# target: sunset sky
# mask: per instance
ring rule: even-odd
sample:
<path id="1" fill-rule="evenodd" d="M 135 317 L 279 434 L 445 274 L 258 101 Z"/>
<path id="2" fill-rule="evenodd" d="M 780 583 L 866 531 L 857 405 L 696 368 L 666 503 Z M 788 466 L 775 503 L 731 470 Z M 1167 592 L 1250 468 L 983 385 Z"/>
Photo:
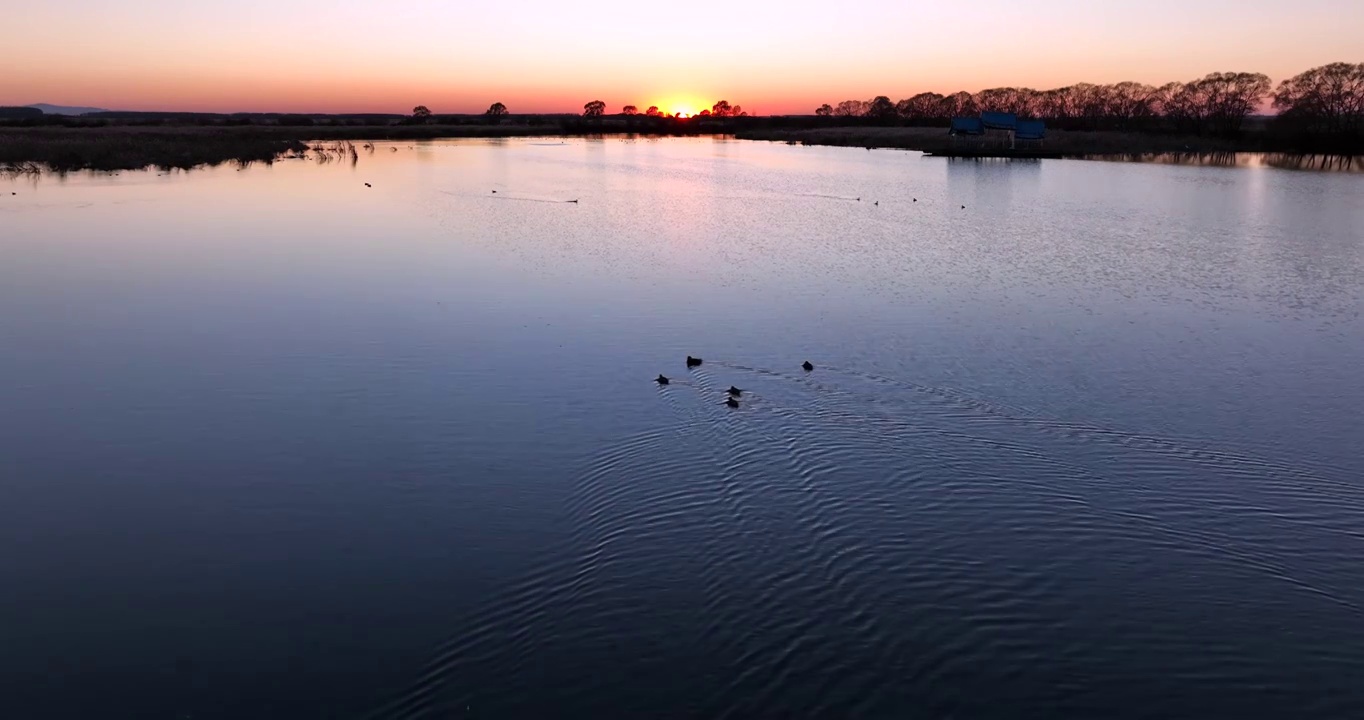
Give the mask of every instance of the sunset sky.
<path id="1" fill-rule="evenodd" d="M 45 0 L 5 12 L 7 68 L 0 75 L 0 104 L 48 103 L 139 110 L 354 112 L 406 112 L 420 102 L 439 112 L 480 112 L 499 100 L 515 112 L 575 112 L 588 100 L 603 99 L 612 113 L 627 103 L 673 111 L 700 108 L 722 98 L 761 114 L 808 113 L 820 103 L 885 94 L 896 100 L 926 90 L 944 92 L 1010 85 L 1042 89 L 1080 82 L 1188 80 L 1213 71 L 1258 71 L 1278 80 L 1331 61 L 1364 62 L 1364 0 L 1158 0 L 1117 6 L 1093 0 L 973 0 L 966 2 L 903 0 L 694 0 L 684 3 L 628 2 L 621 0 L 462 2 L 443 0 L 240 0 L 210 3 L 188 0 Z"/>

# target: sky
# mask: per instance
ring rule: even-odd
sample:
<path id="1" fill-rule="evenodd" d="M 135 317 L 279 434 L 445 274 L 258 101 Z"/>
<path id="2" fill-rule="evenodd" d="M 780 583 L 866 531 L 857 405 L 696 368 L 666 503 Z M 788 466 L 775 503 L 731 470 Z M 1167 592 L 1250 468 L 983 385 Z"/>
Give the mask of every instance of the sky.
<path id="1" fill-rule="evenodd" d="M 1190 80 L 1215 71 L 1262 71 L 1276 82 L 1329 61 L 1364 62 L 1364 0 L 1148 0 L 1141 4 L 1078 0 L 690 0 L 681 3 L 613 0 L 214 0 L 4 0 L 7 67 L 0 71 L 0 105 L 47 103 L 135 110 L 302 112 L 408 112 L 419 103 L 439 113 L 480 112 L 501 101 L 513 112 L 580 112 L 585 101 L 601 99 L 612 113 L 627 103 L 689 113 L 724 98 L 757 114 L 809 113 L 821 103 L 886 95 L 895 100 L 925 91 L 950 92 L 1012 85 L 1044 89 L 1082 82 Z"/>

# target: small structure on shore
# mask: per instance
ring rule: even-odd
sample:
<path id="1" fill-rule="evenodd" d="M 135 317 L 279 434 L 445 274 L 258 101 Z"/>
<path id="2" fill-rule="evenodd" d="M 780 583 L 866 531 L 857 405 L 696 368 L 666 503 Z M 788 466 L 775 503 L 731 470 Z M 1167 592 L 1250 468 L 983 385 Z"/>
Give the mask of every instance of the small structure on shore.
<path id="1" fill-rule="evenodd" d="M 1044 121 L 1040 120 L 1018 120 L 1014 135 L 1015 140 L 1034 142 L 1041 146 L 1045 138 L 1046 130 Z"/>
<path id="2" fill-rule="evenodd" d="M 949 134 L 954 137 L 963 135 L 970 136 L 977 136 L 984 135 L 985 131 L 984 125 L 979 118 L 959 117 L 951 119 Z"/>
<path id="3" fill-rule="evenodd" d="M 1045 137 L 1045 122 L 1041 120 L 1020 120 L 1015 113 L 983 111 L 978 118 L 962 117 L 952 118 L 949 129 L 955 146 L 959 137 L 966 136 L 983 138 L 977 145 L 983 147 L 988 144 L 1005 145 L 1011 150 L 1016 148 L 1016 140 L 1036 141 L 1039 145 Z"/>

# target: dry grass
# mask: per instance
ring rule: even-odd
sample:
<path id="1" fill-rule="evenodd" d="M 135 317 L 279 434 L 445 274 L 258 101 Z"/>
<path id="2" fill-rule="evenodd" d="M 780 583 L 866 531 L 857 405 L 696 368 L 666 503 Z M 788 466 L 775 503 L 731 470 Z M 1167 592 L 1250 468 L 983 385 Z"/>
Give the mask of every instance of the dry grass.
<path id="1" fill-rule="evenodd" d="M 303 126 L 240 126 L 111 125 L 90 127 L 0 127 L 0 169 L 13 169 L 24 163 L 37 163 L 55 171 L 92 170 L 126 170 L 150 167 L 184 169 L 227 162 L 269 162 L 284 156 L 304 154 L 310 143 L 319 143 L 312 156 L 334 161 L 357 158 L 353 140 L 525 137 L 579 134 L 552 127 L 483 125 Z"/>
<path id="2" fill-rule="evenodd" d="M 789 130 L 755 130 L 738 132 L 735 136 L 742 139 L 776 141 L 796 144 L 908 149 L 929 152 L 982 147 L 1001 147 L 997 141 L 974 138 L 960 138 L 955 144 L 944 128 L 916 127 L 838 127 L 828 128 Z M 1040 146 L 1031 143 L 1026 147 L 1073 156 L 1092 155 L 1141 154 L 1180 152 L 1208 153 L 1257 150 L 1252 144 L 1219 139 L 1139 133 L 1063 131 L 1049 131 L 1046 141 Z"/>
<path id="3" fill-rule="evenodd" d="M 232 161 L 241 162 L 271 161 L 283 153 L 305 149 L 301 140 L 277 137 L 250 136 L 216 131 L 200 132 L 187 128 L 145 128 L 112 127 L 108 128 L 0 128 L 0 167 L 13 168 L 38 164 L 56 171 L 141 169 L 151 166 L 161 168 L 189 168 Z"/>
<path id="4" fill-rule="evenodd" d="M 230 162 L 268 162 L 281 157 L 305 155 L 309 143 L 314 143 L 313 157 L 326 162 L 357 161 L 356 147 L 349 141 L 374 140 L 567 136 L 630 132 L 618 117 L 602 125 L 571 118 L 556 120 L 557 125 L 461 125 L 311 126 L 249 125 L 245 126 L 117 125 L 82 127 L 0 127 L 0 171 L 31 171 L 35 164 L 57 171 L 138 169 L 147 167 L 186 168 Z M 826 127 L 795 129 L 752 126 L 765 120 L 753 119 L 744 127 L 685 123 L 660 126 L 662 134 L 690 134 L 734 131 L 737 138 L 800 144 L 909 149 L 929 152 L 973 148 L 980 141 L 964 138 L 955 144 L 942 127 Z M 1268 149 L 1260 132 L 1235 140 L 1141 133 L 1068 131 L 1052 130 L 1043 146 L 1028 145 L 1028 149 L 1070 156 L 1119 155 L 1149 155 L 1165 153 L 1208 154 Z"/>

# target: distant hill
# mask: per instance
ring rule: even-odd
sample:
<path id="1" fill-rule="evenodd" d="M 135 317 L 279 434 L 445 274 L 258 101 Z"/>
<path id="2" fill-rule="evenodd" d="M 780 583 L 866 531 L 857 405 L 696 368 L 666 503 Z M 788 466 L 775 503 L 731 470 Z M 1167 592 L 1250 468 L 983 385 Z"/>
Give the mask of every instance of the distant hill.
<path id="1" fill-rule="evenodd" d="M 44 114 L 55 115 L 80 115 L 88 113 L 101 112 L 107 112 L 102 108 L 86 107 L 62 106 L 41 103 L 28 105 L 27 107 L 33 108 L 41 110 Z"/>

